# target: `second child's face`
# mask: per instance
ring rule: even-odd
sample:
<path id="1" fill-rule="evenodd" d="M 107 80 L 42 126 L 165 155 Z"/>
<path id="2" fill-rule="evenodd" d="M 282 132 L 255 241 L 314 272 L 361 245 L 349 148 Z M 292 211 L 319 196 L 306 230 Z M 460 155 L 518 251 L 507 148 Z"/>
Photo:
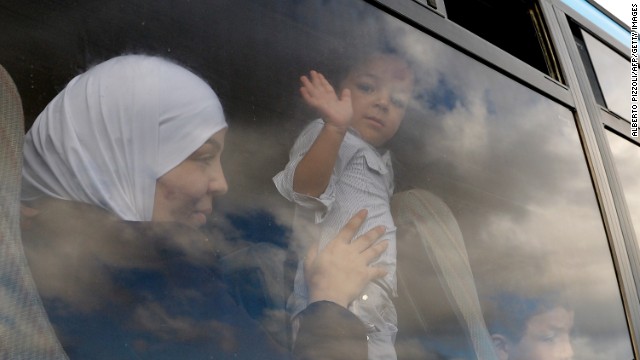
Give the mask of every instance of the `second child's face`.
<path id="1" fill-rule="evenodd" d="M 523 336 L 518 343 L 510 344 L 507 351 L 509 354 L 508 360 L 568 360 L 572 359 L 574 354 L 571 343 L 570 334 L 574 321 L 574 315 L 573 311 L 568 310 L 563 307 L 557 307 L 549 311 L 531 317 L 528 322 Z"/>
<path id="2" fill-rule="evenodd" d="M 376 55 L 361 66 L 352 71 L 342 83 L 342 89 L 350 89 L 353 109 L 353 117 L 351 125 L 361 136 L 366 142 L 376 147 L 382 146 L 394 136 L 400 125 L 404 115 L 413 90 L 414 78 L 413 74 L 407 63 L 399 57 L 388 55 Z"/>

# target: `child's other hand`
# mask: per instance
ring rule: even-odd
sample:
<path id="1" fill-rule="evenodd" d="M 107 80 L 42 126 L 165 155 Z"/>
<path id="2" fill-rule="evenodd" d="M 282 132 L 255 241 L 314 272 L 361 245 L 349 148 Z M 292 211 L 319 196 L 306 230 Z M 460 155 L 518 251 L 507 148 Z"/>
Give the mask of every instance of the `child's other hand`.
<path id="1" fill-rule="evenodd" d="M 339 98 L 331 85 L 322 74 L 312 70 L 309 77 L 305 76 L 300 77 L 302 85 L 300 89 L 302 95 L 307 104 L 317 109 L 321 114 L 326 124 L 333 126 L 340 130 L 346 131 L 350 125 L 353 114 L 350 91 L 346 88 Z"/>

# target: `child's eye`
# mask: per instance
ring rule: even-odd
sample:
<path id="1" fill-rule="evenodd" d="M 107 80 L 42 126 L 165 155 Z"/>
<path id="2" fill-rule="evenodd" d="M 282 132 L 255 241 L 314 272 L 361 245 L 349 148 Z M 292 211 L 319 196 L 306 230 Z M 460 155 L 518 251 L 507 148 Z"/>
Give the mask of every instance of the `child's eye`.
<path id="1" fill-rule="evenodd" d="M 557 336 L 557 334 L 555 333 L 548 333 L 550 334 L 546 334 L 541 337 L 541 340 L 545 342 L 553 342 L 556 340 Z"/>
<path id="2" fill-rule="evenodd" d="M 368 83 L 361 82 L 356 84 L 357 89 L 365 93 L 371 93 L 375 90 L 374 86 Z"/>

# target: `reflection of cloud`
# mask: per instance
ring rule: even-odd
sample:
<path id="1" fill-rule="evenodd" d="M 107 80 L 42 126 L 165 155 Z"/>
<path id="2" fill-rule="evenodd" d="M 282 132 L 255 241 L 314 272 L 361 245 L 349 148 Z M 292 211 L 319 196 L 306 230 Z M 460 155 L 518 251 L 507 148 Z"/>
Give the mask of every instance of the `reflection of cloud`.
<path id="1" fill-rule="evenodd" d="M 424 88 L 417 92 L 422 96 L 452 93 L 443 107 L 422 99 L 400 136 L 407 137 L 408 141 L 398 141 L 398 181 L 409 187 L 423 187 L 441 196 L 454 211 L 462 228 L 480 292 L 487 295 L 506 290 L 535 294 L 544 289 L 561 286 L 576 306 L 576 328 L 583 327 L 591 342 L 611 335 L 612 341 L 598 342 L 604 352 L 629 352 L 628 332 L 606 236 L 573 117 L 569 110 L 397 21 L 390 19 L 385 23 L 395 34 L 412 60 Z M 431 87 L 446 86 L 444 90 Z"/>
<path id="2" fill-rule="evenodd" d="M 626 340 L 622 338 L 615 338 L 607 336 L 603 338 L 590 336 L 588 337 L 584 337 L 577 335 L 572 339 L 572 343 L 575 354 L 574 355 L 574 359 L 587 360 L 618 359 L 630 359 L 632 358 L 627 349 L 628 345 Z"/>
<path id="3" fill-rule="evenodd" d="M 640 169 L 640 149 L 639 147 L 611 132 L 607 132 L 609 143 L 615 164 L 617 173 L 622 186 L 622 188 L 636 234 L 636 238 L 640 241 L 640 182 L 637 181 L 638 169 Z"/>
<path id="4" fill-rule="evenodd" d="M 229 150 L 224 153 L 224 165 L 229 184 L 229 194 L 218 201 L 224 205 L 224 210 L 228 212 L 240 213 L 257 209 L 267 209 L 279 219 L 290 219 L 292 215 L 292 206 L 278 194 L 271 179 L 278 172 L 283 169 L 288 160 L 289 149 L 293 145 L 293 141 L 304 124 L 304 119 L 301 123 L 282 127 L 277 126 L 251 127 L 232 126 L 229 132 L 226 146 Z M 286 133 L 290 136 L 282 136 Z"/>
<path id="5" fill-rule="evenodd" d="M 628 351 L 628 335 L 608 244 L 572 113 L 564 107 L 389 16 L 383 16 L 381 29 L 373 29 L 396 42 L 408 55 L 419 78 L 417 96 L 398 136 L 396 172 L 399 188 L 415 186 L 428 189 L 445 199 L 456 215 L 463 231 L 480 292 L 488 293 L 511 288 L 534 294 L 539 289 L 564 284 L 576 306 L 576 327 L 586 336 L 581 351 L 595 344 L 604 352 Z M 302 126 L 297 122 L 311 119 L 288 118 L 280 120 L 266 118 L 257 123 L 243 118 L 240 125 L 232 119 L 225 156 L 225 165 L 230 185 L 230 195 L 219 201 L 230 211 L 241 213 L 258 208 L 266 209 L 282 224 L 289 224 L 292 216 L 292 205 L 283 200 L 276 192 L 270 178 L 286 165 L 289 149 Z M 356 18 L 367 15 L 367 29 L 378 16 L 365 13 L 348 15 Z M 270 109 L 275 119 L 282 113 L 281 108 Z M 435 309 L 446 319 L 447 306 Z M 611 334 L 610 341 L 596 342 Z"/>
<path id="6" fill-rule="evenodd" d="M 202 321 L 190 317 L 180 316 L 176 316 L 169 314 L 163 306 L 157 303 L 147 303 L 139 306 L 135 309 L 132 320 L 134 328 L 138 329 L 163 341 L 180 342 L 198 342 L 206 340 L 209 341 L 215 340 L 218 344 L 219 348 L 226 352 L 233 352 L 237 345 L 236 332 L 233 326 L 214 320 Z"/>
<path id="7" fill-rule="evenodd" d="M 608 108 L 623 117 L 628 119 L 631 111 L 631 93 L 628 89 L 628 87 L 620 84 L 631 84 L 630 62 L 600 42 L 584 31 L 582 32 L 585 42 L 590 55 L 590 59 L 592 63 L 597 76 L 597 80 L 600 86 Z"/>
<path id="8" fill-rule="evenodd" d="M 202 234 L 187 227 L 161 223 L 149 224 L 120 222 L 117 218 L 108 216 L 101 210 L 63 201 L 43 202 L 40 212 L 47 215 L 34 218 L 33 225 L 23 230 L 23 238 L 30 269 L 36 281 L 40 295 L 44 298 L 58 301 L 60 311 L 70 310 L 84 312 L 94 311 L 100 308 L 104 303 L 122 295 L 115 292 L 114 275 L 123 270 L 133 270 L 157 269 L 163 264 L 161 254 L 167 249 L 184 255 L 191 263 L 198 264 L 209 261 L 217 249 L 221 250 L 220 234 L 211 233 L 207 239 Z"/>

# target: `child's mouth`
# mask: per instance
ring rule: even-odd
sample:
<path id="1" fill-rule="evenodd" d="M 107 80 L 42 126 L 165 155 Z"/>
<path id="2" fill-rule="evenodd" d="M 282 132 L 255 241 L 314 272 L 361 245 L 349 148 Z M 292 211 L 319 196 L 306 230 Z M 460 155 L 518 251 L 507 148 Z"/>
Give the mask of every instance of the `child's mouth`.
<path id="1" fill-rule="evenodd" d="M 376 117 L 368 116 L 364 118 L 370 122 L 372 122 L 375 126 L 380 127 L 384 127 L 384 122 L 380 119 Z"/>

